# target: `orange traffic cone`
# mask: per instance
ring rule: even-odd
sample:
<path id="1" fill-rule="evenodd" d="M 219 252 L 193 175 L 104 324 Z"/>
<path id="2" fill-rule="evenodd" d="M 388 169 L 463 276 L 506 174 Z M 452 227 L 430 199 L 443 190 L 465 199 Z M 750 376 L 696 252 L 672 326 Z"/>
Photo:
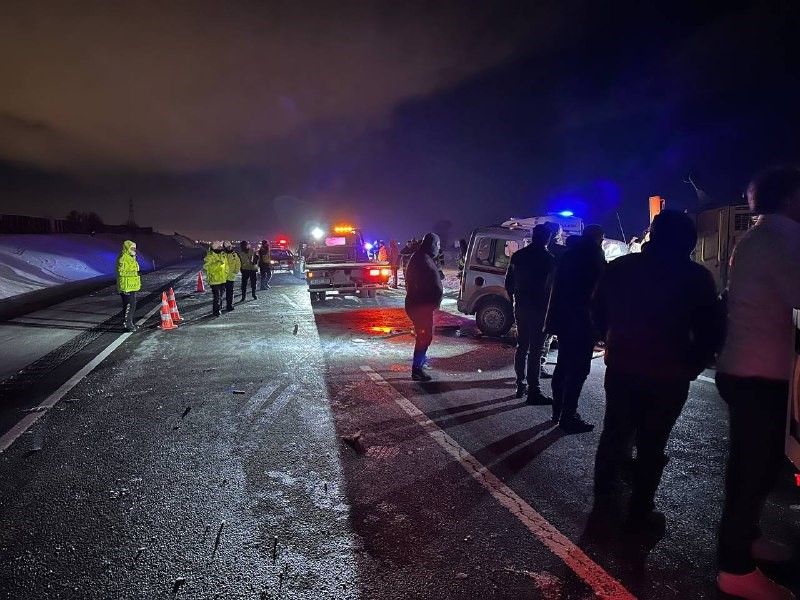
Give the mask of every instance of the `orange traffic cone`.
<path id="1" fill-rule="evenodd" d="M 173 323 L 178 324 L 183 321 L 182 317 L 180 315 L 177 305 L 173 288 L 169 288 L 168 300 L 171 318 Z"/>
<path id="2" fill-rule="evenodd" d="M 197 279 L 197 285 L 196 292 L 199 293 L 205 292 L 205 289 L 202 275 L 202 271 L 198 272 Z"/>
<path id="3" fill-rule="evenodd" d="M 163 330 L 169 330 L 177 328 L 173 322 L 171 317 L 166 293 L 162 291 L 162 299 L 160 312 L 161 322 L 160 328 Z"/>

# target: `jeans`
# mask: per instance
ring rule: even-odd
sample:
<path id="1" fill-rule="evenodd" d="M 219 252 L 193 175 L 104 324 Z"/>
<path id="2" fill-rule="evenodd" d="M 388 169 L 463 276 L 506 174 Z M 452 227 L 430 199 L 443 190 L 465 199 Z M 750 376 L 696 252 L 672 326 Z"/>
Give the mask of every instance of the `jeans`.
<path id="1" fill-rule="evenodd" d="M 568 331 L 558 334 L 558 357 L 551 384 L 554 395 L 553 401 L 554 413 L 557 417 L 560 412 L 561 423 L 567 422 L 576 417 L 578 403 L 583 385 L 590 372 L 595 340 L 590 328 Z"/>
<path id="2" fill-rule="evenodd" d="M 260 275 L 260 290 L 266 290 L 270 280 L 271 280 L 272 274 L 271 266 L 267 265 L 259 265 Z"/>
<path id="3" fill-rule="evenodd" d="M 213 297 L 213 315 L 218 316 L 221 314 L 221 304 L 223 292 L 225 291 L 226 286 L 225 282 L 220 284 L 211 284 L 212 293 Z"/>
<path id="4" fill-rule="evenodd" d="M 790 382 L 755 378 L 747 378 L 718 373 L 716 379 L 718 389 L 729 410 L 730 440 L 725 486 L 725 502 L 719 530 L 718 564 L 721 571 L 737 574 L 751 573 L 756 566 L 751 556 L 751 543 L 760 536 L 759 525 L 760 516 L 767 497 L 778 479 L 784 456 L 785 423 Z"/>
<path id="5" fill-rule="evenodd" d="M 123 326 L 131 330 L 134 326 L 134 314 L 136 310 L 137 303 L 136 292 L 129 292 L 127 293 L 120 293 L 123 309 Z"/>
<path id="6" fill-rule="evenodd" d="M 252 296 L 255 300 L 256 296 L 256 283 L 257 275 L 255 270 L 242 270 L 241 273 L 242 277 L 241 282 L 241 292 L 242 302 L 245 299 L 248 285 L 248 283 L 250 284 Z"/>
<path id="7" fill-rule="evenodd" d="M 540 372 L 540 362 L 542 349 L 546 335 L 543 331 L 545 316 L 545 311 L 541 309 L 515 306 L 515 318 L 517 329 L 517 345 L 514 363 L 516 378 L 518 384 L 527 380 L 529 393 L 541 393 L 539 376 Z"/>
<path id="8" fill-rule="evenodd" d="M 426 353 L 432 342 L 433 336 L 433 316 L 436 307 L 431 305 L 423 305 L 419 306 L 406 307 L 406 311 L 414 326 L 416 339 L 414 349 L 412 368 L 417 369 L 422 368 L 426 359 Z"/>
<path id="9" fill-rule="evenodd" d="M 631 512 L 640 514 L 653 510 L 655 496 L 667 459 L 664 453 L 671 432 L 688 398 L 689 380 L 657 380 L 620 373 L 608 369 L 605 376 L 606 408 L 604 422 L 595 460 L 595 497 L 604 499 L 614 494 L 621 466 L 630 459 L 630 442 L 634 439 L 637 450 L 633 479 L 633 492 L 631 498 Z"/>

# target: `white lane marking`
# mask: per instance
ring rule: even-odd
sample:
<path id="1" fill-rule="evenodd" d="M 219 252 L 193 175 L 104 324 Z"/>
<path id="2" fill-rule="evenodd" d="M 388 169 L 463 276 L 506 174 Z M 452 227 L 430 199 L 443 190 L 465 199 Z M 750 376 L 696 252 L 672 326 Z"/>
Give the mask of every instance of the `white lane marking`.
<path id="1" fill-rule="evenodd" d="M 86 376 L 133 334 L 129 332 L 125 332 L 118 337 L 93 359 L 32 410 L 37 411 L 28 414 L 0 438 L 0 454 L 6 450 L 50 409 Z M 160 310 L 160 303 L 135 323 L 140 325 Z"/>
<path id="2" fill-rule="evenodd" d="M 379 374 L 367 366 L 362 366 L 361 369 L 371 380 L 379 385 L 389 385 L 387 381 Z"/>
<path id="3" fill-rule="evenodd" d="M 248 401 L 244 408 L 243 412 L 245 416 L 249 416 L 263 404 L 277 391 L 280 386 L 284 384 L 284 381 L 279 379 L 270 381 L 260 388 Z"/>
<path id="4" fill-rule="evenodd" d="M 635 596 L 552 525 L 511 489 L 495 476 L 473 456 L 434 423 L 410 401 L 397 391 L 393 400 L 413 419 L 485 489 L 503 506 L 513 515 L 553 553 L 557 556 L 583 581 L 594 591 L 597 597 L 609 600 L 636 600 Z M 384 379 L 369 366 L 362 366 L 361 370 L 367 373 L 371 372 Z"/>
<path id="5" fill-rule="evenodd" d="M 697 379 L 702 381 L 714 384 L 715 383 L 715 379 L 704 375 L 698 375 Z"/>
<path id="6" fill-rule="evenodd" d="M 298 384 L 291 384 L 286 387 L 270 406 L 259 415 L 259 421 L 265 421 L 275 416 L 286 407 L 288 403 L 297 393 L 299 386 Z"/>

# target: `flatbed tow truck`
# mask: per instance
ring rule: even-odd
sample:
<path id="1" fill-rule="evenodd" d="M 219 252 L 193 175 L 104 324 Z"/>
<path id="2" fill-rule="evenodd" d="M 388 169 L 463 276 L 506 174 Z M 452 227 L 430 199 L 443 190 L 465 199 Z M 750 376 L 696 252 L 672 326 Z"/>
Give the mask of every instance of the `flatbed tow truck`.
<path id="1" fill-rule="evenodd" d="M 336 293 L 341 296 L 353 296 L 365 298 L 374 298 L 378 290 L 388 288 L 388 282 L 392 273 L 389 263 L 372 261 L 368 257 L 363 236 L 357 228 L 349 225 L 339 225 L 326 232 L 316 229 L 304 251 L 306 280 L 312 303 L 323 302 L 328 294 Z"/>

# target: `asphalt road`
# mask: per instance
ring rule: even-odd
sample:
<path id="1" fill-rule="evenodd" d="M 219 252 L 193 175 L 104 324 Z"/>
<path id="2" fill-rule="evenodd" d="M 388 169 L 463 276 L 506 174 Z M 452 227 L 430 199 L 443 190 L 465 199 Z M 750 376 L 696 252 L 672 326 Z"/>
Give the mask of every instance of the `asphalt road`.
<path id="1" fill-rule="evenodd" d="M 411 328 L 402 310 L 402 292 L 389 291 L 372 300 L 334 299 L 312 308 L 303 284 L 289 275 L 277 275 L 272 288 L 217 319 L 210 318 L 210 294 L 192 294 L 193 279 L 176 288 L 185 325 L 162 333 L 151 319 L 142 331 L 128 338 L 0 455 L 0 598 L 465 598 L 714 598 L 714 532 L 720 513 L 726 437 L 726 413 L 712 383 L 697 381 L 667 451 L 671 456 L 657 501 L 668 517 L 667 533 L 659 539 L 625 534 L 617 524 L 590 521 L 592 461 L 600 432 L 565 437 L 550 425 L 548 407 L 529 407 L 513 398 L 513 341 L 480 338 L 470 320 L 454 314 L 454 300 L 445 300 L 431 354 L 433 383 L 419 384 L 410 381 Z M 765 511 L 764 530 L 800 548 L 800 495 L 789 467 Z M 21 397 L 7 395 L 0 409 L 4 429 L 53 390 L 40 382 Z M 584 392 L 582 414 L 599 425 L 603 413 L 602 361 L 597 359 Z M 800 593 L 800 562 L 772 572 Z M 61 363 L 39 374 L 41 379 L 64 378 L 80 364 Z M 108 333 L 91 348 L 97 353 L 118 334 Z M 26 352 L 22 337 L 7 351 Z"/>

